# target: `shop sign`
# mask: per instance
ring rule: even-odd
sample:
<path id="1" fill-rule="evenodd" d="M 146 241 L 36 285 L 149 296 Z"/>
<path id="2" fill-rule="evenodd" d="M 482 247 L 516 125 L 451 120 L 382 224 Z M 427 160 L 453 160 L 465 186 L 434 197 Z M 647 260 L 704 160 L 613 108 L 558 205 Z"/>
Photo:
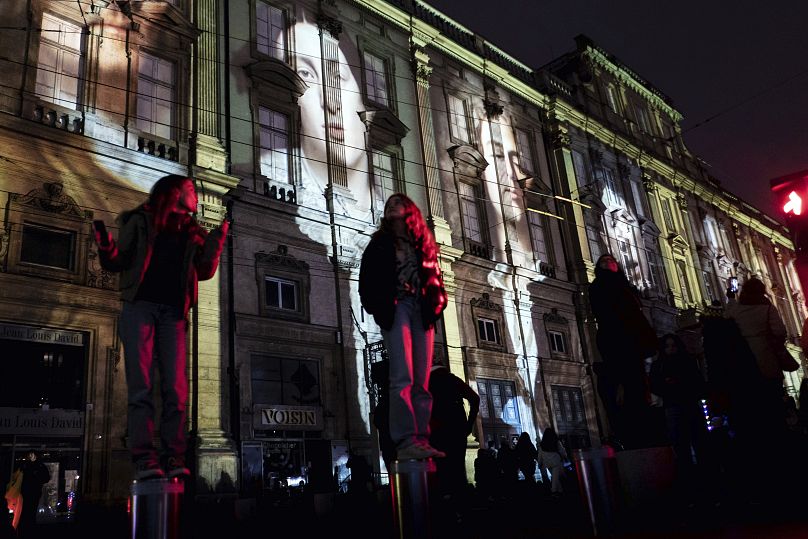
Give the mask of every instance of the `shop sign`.
<path id="1" fill-rule="evenodd" d="M 82 436 L 84 431 L 84 412 L 79 411 L 55 409 L 51 410 L 24 408 L 14 408 L 0 407 L 0 435 L 26 435 L 49 436 Z"/>
<path id="2" fill-rule="evenodd" d="M 321 407 L 294 406 L 274 405 L 269 407 L 258 407 L 258 413 L 257 428 L 285 429 L 302 430 L 322 430 L 322 411 Z"/>
<path id="3" fill-rule="evenodd" d="M 24 341 L 52 344 L 75 346 L 84 346 L 84 334 L 80 332 L 53 329 L 11 324 L 4 324 L 0 323 L 0 339 Z"/>

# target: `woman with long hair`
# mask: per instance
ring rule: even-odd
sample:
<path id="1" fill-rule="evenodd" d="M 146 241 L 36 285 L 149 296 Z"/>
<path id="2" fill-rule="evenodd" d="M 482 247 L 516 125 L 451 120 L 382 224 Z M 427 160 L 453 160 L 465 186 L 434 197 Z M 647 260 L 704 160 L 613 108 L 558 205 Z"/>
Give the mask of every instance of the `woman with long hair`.
<path id="1" fill-rule="evenodd" d="M 602 361 L 593 365 L 596 370 L 598 391 L 604 403 L 613 434 L 625 448 L 640 448 L 650 442 L 650 432 L 644 426 L 650 417 L 649 394 L 645 366 L 645 359 L 654 355 L 657 348 L 657 340 L 655 332 L 645 316 L 635 288 L 629 282 L 612 254 L 604 254 L 598 259 L 595 269 L 595 278 L 589 287 L 589 299 L 592 313 L 597 323 L 596 342 Z"/>
<path id="2" fill-rule="evenodd" d="M 556 498 L 562 495 L 563 489 L 561 482 L 564 472 L 564 461 L 568 459 L 565 448 L 553 427 L 546 428 L 539 444 L 538 457 L 538 461 L 539 465 L 542 469 L 542 476 L 545 477 L 549 471 L 551 478 L 551 494 Z"/>
<path id="3" fill-rule="evenodd" d="M 434 323 L 447 305 L 447 297 L 443 286 L 437 257 L 438 249 L 433 236 L 415 203 L 404 194 L 394 194 L 387 199 L 379 230 L 373 235 L 362 257 L 359 282 L 359 292 L 363 307 L 372 315 L 381 329 L 389 360 L 390 436 L 395 441 L 398 459 L 421 459 L 446 456 L 443 452 L 431 447 L 428 440 L 432 401 L 428 388 L 433 349 Z"/>
<path id="4" fill-rule="evenodd" d="M 135 479 L 143 480 L 164 477 L 182 477 L 191 475 L 185 466 L 187 381 L 186 376 L 187 311 L 197 302 L 197 281 L 209 279 L 215 274 L 229 224 L 226 219 L 218 229 L 208 233 L 198 224 L 192 214 L 196 212 L 198 199 L 192 179 L 181 175 L 168 175 L 155 182 L 147 202 L 132 210 L 125 212 L 119 217 L 119 236 L 116 242 L 108 231 L 105 238 L 97 228 L 96 235 L 102 267 L 109 271 L 120 272 L 120 288 L 123 305 L 120 317 L 119 332 L 124 349 L 128 397 L 128 444 L 136 471 Z M 160 373 L 162 405 L 161 422 L 162 459 L 166 468 L 164 472 L 152 441 L 154 428 L 153 367 L 155 360 Z"/>

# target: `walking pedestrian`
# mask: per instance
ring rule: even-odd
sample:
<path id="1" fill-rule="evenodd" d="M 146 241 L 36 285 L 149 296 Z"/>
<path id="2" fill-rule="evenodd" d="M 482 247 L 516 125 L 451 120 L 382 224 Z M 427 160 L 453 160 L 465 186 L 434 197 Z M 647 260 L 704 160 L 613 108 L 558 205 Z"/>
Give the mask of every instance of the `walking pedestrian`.
<path id="1" fill-rule="evenodd" d="M 598 391 L 604 404 L 613 435 L 624 448 L 644 447 L 650 440 L 651 434 L 645 427 L 650 415 L 650 395 L 645 368 L 645 359 L 656 353 L 657 341 L 655 332 L 643 313 L 636 289 L 629 283 L 613 255 L 605 254 L 598 259 L 595 269 L 595 278 L 589 287 L 590 306 L 598 326 L 596 340 L 602 361 L 595 365 Z"/>
<path id="2" fill-rule="evenodd" d="M 522 473 L 526 482 L 530 485 L 535 485 L 535 477 L 537 453 L 537 449 L 531 440 L 530 435 L 526 432 L 522 432 L 516 444 L 515 450 L 518 467 Z"/>
<path id="3" fill-rule="evenodd" d="M 119 236 L 116 242 L 110 233 L 96 229 L 95 234 L 102 266 L 107 270 L 121 273 L 120 286 L 123 305 L 118 328 L 124 351 L 128 397 L 127 433 L 128 445 L 135 468 L 135 480 L 144 480 L 165 477 L 188 477 L 190 473 L 184 462 L 187 447 L 186 424 L 186 407 L 188 392 L 186 373 L 186 353 L 187 317 L 189 309 L 196 304 L 198 281 L 212 278 L 217 270 L 220 255 L 230 222 L 226 219 L 219 228 L 207 233 L 194 219 L 198 201 L 193 179 L 178 175 L 167 175 L 154 184 L 147 202 L 119 217 Z M 159 369 L 162 407 L 160 434 L 163 458 L 159 458 L 152 440 L 154 431 L 153 366 L 155 360 Z"/>
<path id="4" fill-rule="evenodd" d="M 562 495 L 563 491 L 562 479 L 565 473 L 564 464 L 568 457 L 565 449 L 555 430 L 551 426 L 545 429 L 539 446 L 538 457 L 539 466 L 543 468 L 543 476 L 549 473 L 551 480 L 551 495 L 557 499 Z"/>
<path id="5" fill-rule="evenodd" d="M 445 453 L 432 447 L 429 442 L 429 423 L 432 406 L 432 396 L 428 389 L 433 350 L 434 324 L 446 306 L 447 300 L 437 259 L 438 247 L 418 208 L 413 201 L 403 194 L 394 194 L 387 199 L 379 230 L 372 237 L 363 255 L 360 269 L 359 292 L 363 307 L 371 314 L 380 327 L 389 358 L 390 435 L 396 444 L 398 459 L 425 459 L 433 457 L 444 457 Z"/>

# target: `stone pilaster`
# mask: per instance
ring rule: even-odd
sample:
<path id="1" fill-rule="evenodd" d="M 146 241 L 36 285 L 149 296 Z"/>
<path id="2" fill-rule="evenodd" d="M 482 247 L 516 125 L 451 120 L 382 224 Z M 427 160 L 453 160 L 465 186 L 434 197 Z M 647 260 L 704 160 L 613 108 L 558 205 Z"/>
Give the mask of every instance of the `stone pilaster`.
<path id="1" fill-rule="evenodd" d="M 427 202 L 427 218 L 432 226 L 437 242 L 443 245 L 451 245 L 451 230 L 444 216 L 441 183 L 436 152 L 431 104 L 429 96 L 429 79 L 432 69 L 429 65 L 429 56 L 421 47 L 412 46 L 412 63 L 416 85 L 416 104 L 418 111 L 418 123 L 422 154 L 422 161 L 426 180 Z"/>
<path id="2" fill-rule="evenodd" d="M 220 86 L 220 60 L 217 27 L 217 0 L 197 0 L 194 4 L 194 23 L 200 32 L 195 42 L 193 63 L 194 70 L 194 122 L 195 129 L 192 134 L 194 162 L 197 166 L 222 172 L 227 172 L 227 156 L 221 141 L 219 118 Z"/>
<path id="3" fill-rule="evenodd" d="M 227 341 L 227 313 L 223 308 L 223 293 L 233 293 L 221 285 L 226 276 L 225 258 L 213 278 L 199 283 L 198 302 L 191 329 L 191 354 L 196 356 L 198 383 L 198 425 L 192 425 L 197 434 L 197 468 L 198 494 L 223 493 L 227 492 L 222 485 L 238 485 L 238 450 L 234 447 L 230 422 Z M 210 229 L 220 226 L 225 216 L 225 210 L 222 199 L 226 193 L 237 186 L 238 179 L 207 169 L 196 168 L 194 172 L 201 208 L 198 218 L 203 226 Z M 222 480 L 228 475 L 231 481 Z M 194 399 L 188 401 L 193 405 Z"/>

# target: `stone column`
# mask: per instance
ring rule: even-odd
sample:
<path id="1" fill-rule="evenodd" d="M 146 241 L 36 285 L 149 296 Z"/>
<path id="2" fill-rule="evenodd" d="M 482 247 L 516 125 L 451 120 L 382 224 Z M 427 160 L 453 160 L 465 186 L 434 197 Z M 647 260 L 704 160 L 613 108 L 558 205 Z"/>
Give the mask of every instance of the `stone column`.
<path id="1" fill-rule="evenodd" d="M 442 190 L 435 144 L 435 139 L 429 90 L 429 79 L 432 69 L 429 65 L 429 57 L 422 47 L 427 43 L 427 36 L 415 31 L 412 37 L 412 64 L 416 88 L 416 104 L 418 111 L 418 123 L 422 154 L 422 161 L 426 180 L 427 204 L 427 218 L 433 229 L 437 242 L 442 245 L 451 245 L 451 230 L 444 216 L 442 197 Z"/>

